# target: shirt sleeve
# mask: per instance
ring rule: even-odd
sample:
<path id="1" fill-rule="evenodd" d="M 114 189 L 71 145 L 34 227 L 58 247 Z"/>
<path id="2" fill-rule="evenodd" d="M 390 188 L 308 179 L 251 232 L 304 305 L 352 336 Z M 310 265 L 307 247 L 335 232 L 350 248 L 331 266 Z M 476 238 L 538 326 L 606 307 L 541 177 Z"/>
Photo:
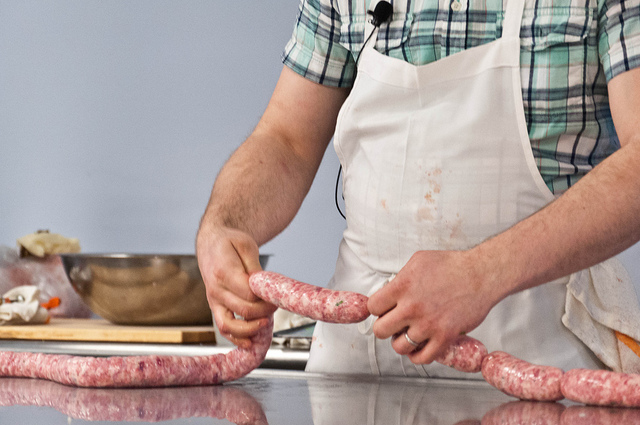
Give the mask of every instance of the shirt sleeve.
<path id="1" fill-rule="evenodd" d="M 640 66 L 640 0 L 604 0 L 604 4 L 601 10 L 599 21 L 599 53 L 607 81 L 624 72 Z"/>
<path id="2" fill-rule="evenodd" d="M 355 64 L 351 54 L 340 42 L 340 33 L 341 25 L 340 16 L 331 0 L 301 0 L 298 17 L 293 34 L 286 46 L 283 55 L 284 64 L 299 74 L 317 83 L 335 87 L 351 87 L 355 76 Z"/>

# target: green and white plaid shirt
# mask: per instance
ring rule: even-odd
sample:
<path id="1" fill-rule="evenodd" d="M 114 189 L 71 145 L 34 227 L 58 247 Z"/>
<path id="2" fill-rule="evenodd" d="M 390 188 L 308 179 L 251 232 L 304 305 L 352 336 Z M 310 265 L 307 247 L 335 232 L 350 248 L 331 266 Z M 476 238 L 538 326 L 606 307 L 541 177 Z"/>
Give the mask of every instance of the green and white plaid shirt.
<path id="1" fill-rule="evenodd" d="M 534 156 L 541 174 L 551 190 L 557 194 L 564 191 L 619 147 L 608 104 L 607 83 L 614 76 L 640 65 L 640 0 L 526 0 L 521 29 L 521 73 L 525 113 Z M 501 36 L 504 13 L 502 0 L 392 0 L 394 10 L 391 22 L 381 27 L 376 45 L 378 51 L 417 65 L 423 65 L 466 49 L 489 42 Z M 283 54 L 284 64 L 312 81 L 331 86 L 350 87 L 355 79 L 355 60 L 364 43 L 365 22 L 371 0 L 302 0 L 294 33 Z"/>

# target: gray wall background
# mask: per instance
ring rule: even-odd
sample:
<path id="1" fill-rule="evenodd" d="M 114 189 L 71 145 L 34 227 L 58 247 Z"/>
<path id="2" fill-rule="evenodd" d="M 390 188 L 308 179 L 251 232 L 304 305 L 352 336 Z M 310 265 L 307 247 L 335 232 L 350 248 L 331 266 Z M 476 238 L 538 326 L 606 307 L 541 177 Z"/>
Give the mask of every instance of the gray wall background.
<path id="1" fill-rule="evenodd" d="M 216 175 L 226 159 L 251 131 L 265 108 L 281 69 L 280 55 L 292 31 L 297 12 L 297 0 L 250 1 L 192 0 L 0 0 L 0 244 L 13 246 L 17 237 L 43 228 L 80 239 L 84 252 L 193 253 L 196 230 Z M 323 286 L 331 276 L 344 223 L 334 206 L 333 194 L 338 162 L 330 146 L 309 196 L 289 229 L 265 246 L 261 252 L 274 254 L 268 268 Z M 621 255 L 636 280 L 640 281 L 637 246 Z"/>
<path id="2" fill-rule="evenodd" d="M 265 108 L 281 70 L 281 54 L 295 23 L 298 7 L 297 0 L 256 1 L 184 0 L 0 0 L 0 244 L 14 246 L 16 238 L 42 228 L 80 239 L 83 252 L 193 253 L 196 230 L 215 178 L 226 159 L 253 129 Z M 285 233 L 264 247 L 261 252 L 274 254 L 268 267 L 323 286 L 331 276 L 344 223 L 334 206 L 333 194 L 338 162 L 331 146 L 313 188 L 296 219 Z"/>

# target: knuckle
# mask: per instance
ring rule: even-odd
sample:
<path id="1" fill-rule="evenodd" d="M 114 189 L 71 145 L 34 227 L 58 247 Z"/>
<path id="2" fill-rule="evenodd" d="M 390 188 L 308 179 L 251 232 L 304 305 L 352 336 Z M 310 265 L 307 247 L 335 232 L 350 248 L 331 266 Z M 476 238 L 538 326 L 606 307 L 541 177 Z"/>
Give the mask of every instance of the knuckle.
<path id="1" fill-rule="evenodd" d="M 223 286 L 223 282 L 225 282 L 227 275 L 226 271 L 224 268 L 216 267 L 212 267 L 211 272 L 211 279 L 213 286 Z"/>
<path id="2" fill-rule="evenodd" d="M 219 304 L 220 298 L 220 291 L 216 288 L 209 286 L 207 286 L 206 291 L 207 298 L 209 301 L 210 305 L 212 305 Z"/>
<path id="3" fill-rule="evenodd" d="M 447 329 L 449 330 L 444 331 L 442 335 L 442 340 L 444 344 L 445 345 L 449 344 L 453 341 L 457 339 L 461 334 L 460 332 L 457 332 L 451 329 Z"/>
<path id="4" fill-rule="evenodd" d="M 407 318 L 412 317 L 419 317 L 423 315 L 424 313 L 424 309 L 417 301 L 413 301 L 409 303 L 408 303 L 405 309 L 405 316 L 407 316 Z"/>
<path id="5" fill-rule="evenodd" d="M 241 306 L 238 306 L 240 307 L 235 310 L 235 313 L 245 319 L 249 319 L 252 318 L 253 310 L 248 306 L 243 306 L 245 305 Z"/>
<path id="6" fill-rule="evenodd" d="M 413 331 L 417 334 L 417 336 L 433 335 L 435 327 L 433 322 L 427 318 L 423 318 L 418 321 L 413 323 L 411 327 Z"/>
<path id="7" fill-rule="evenodd" d="M 411 270 L 418 267 L 418 265 L 424 261 L 427 254 L 427 252 L 425 251 L 417 251 L 412 254 L 412 255 L 406 265 L 409 270 Z"/>
<path id="8" fill-rule="evenodd" d="M 420 260 L 420 259 L 422 255 L 421 251 L 415 251 L 411 256 L 408 262 L 406 263 L 410 264 L 408 263 L 412 264 Z"/>
<path id="9" fill-rule="evenodd" d="M 410 280 L 402 277 L 403 276 L 399 276 L 392 280 L 389 284 L 395 291 L 402 292 L 409 288 Z"/>

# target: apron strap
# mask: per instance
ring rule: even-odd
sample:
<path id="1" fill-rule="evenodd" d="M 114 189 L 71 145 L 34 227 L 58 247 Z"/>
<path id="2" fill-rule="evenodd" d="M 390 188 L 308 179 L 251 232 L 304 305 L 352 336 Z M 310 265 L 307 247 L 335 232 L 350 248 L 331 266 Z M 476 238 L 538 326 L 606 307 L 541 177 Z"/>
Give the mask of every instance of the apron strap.
<path id="1" fill-rule="evenodd" d="M 377 338 L 372 334 L 367 336 L 368 352 L 370 364 L 371 372 L 375 376 L 380 376 L 380 370 L 378 365 L 376 349 Z"/>
<path id="2" fill-rule="evenodd" d="M 376 376 L 380 376 L 380 372 L 377 359 L 376 347 L 377 339 L 373 333 L 372 328 L 376 318 L 373 316 L 369 316 L 364 321 L 357 323 L 357 328 L 360 333 L 365 336 L 367 342 L 369 362 L 370 363 L 371 373 Z M 381 282 L 378 284 L 373 286 L 366 296 L 370 296 L 381 288 L 394 277 L 394 275 L 387 280 Z"/>
<path id="3" fill-rule="evenodd" d="M 526 0 L 506 0 L 506 8 L 503 23 L 503 29 L 502 36 L 519 38 L 520 34 L 520 30 L 525 1 Z"/>
<path id="4" fill-rule="evenodd" d="M 376 421 L 375 422 L 375 417 L 378 394 L 380 389 L 380 384 L 378 383 L 370 387 L 368 400 L 367 417 L 367 425 L 375 425 Z"/>

